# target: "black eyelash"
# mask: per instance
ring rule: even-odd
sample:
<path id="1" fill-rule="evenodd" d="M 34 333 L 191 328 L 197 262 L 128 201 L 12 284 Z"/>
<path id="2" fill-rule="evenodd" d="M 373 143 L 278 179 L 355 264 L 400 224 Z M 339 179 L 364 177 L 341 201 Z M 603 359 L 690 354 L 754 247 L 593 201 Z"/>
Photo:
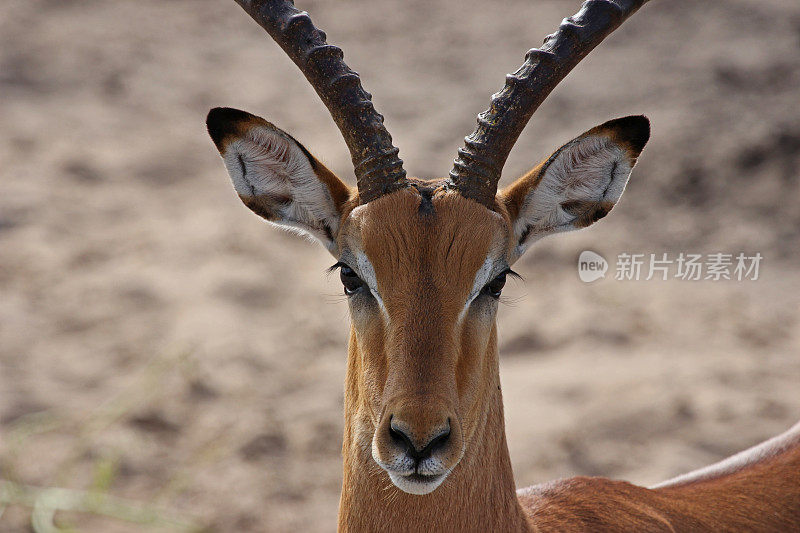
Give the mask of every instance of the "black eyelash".
<path id="1" fill-rule="evenodd" d="M 505 274 L 521 281 L 524 281 L 524 279 L 521 275 L 509 268 L 507 268 L 498 275 Z M 342 267 L 349 266 L 344 263 L 339 261 L 326 269 L 326 273 L 329 274 Z"/>
<path id="2" fill-rule="evenodd" d="M 326 269 L 326 273 L 329 274 L 335 271 L 335 270 L 348 265 L 340 261 L 330 267 Z"/>
<path id="3" fill-rule="evenodd" d="M 514 271 L 509 268 L 507 268 L 501 273 L 505 273 L 508 276 L 510 276 L 521 281 L 524 281 L 524 279 L 521 275 Z"/>

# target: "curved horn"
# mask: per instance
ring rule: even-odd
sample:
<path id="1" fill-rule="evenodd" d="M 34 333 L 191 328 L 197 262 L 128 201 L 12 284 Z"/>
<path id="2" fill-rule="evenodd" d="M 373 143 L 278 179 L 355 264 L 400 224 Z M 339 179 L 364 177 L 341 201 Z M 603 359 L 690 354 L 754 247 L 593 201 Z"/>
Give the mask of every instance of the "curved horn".
<path id="1" fill-rule="evenodd" d="M 503 166 L 513 146 L 533 113 L 555 87 L 584 57 L 648 0 L 586 0 L 577 14 L 563 20 L 557 32 L 546 37 L 541 48 L 528 51 L 523 64 L 515 73 L 507 76 L 504 88 L 492 96 L 489 108 L 478 115 L 476 130 L 466 138 L 464 147 L 459 150 L 450 174 L 454 187 L 464 196 L 475 200 L 492 208 Z"/>
<path id="2" fill-rule="evenodd" d="M 327 107 L 342 134 L 351 154 L 361 203 L 366 203 L 382 195 L 406 186 L 406 174 L 390 135 L 383 124 L 383 117 L 375 109 L 371 101 L 371 95 L 365 91 L 361 85 L 359 75 L 344 63 L 342 49 L 326 43 L 326 34 L 314 26 L 307 12 L 297 10 L 291 0 L 235 0 L 276 41 L 303 73 Z"/>

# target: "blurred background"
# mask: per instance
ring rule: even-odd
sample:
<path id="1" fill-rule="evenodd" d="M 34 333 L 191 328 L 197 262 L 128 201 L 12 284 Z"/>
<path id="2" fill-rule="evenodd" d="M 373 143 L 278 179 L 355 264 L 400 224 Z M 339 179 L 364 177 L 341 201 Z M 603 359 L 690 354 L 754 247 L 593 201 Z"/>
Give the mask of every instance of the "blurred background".
<path id="1" fill-rule="evenodd" d="M 343 178 L 353 183 L 349 154 L 329 115 L 301 74 L 269 37 L 231 0 L 5 0 L 0 15 L 0 530 L 10 532 L 68 530 L 98 532 L 205 529 L 216 531 L 333 531 L 341 479 L 342 392 L 348 319 L 339 281 L 323 272 L 333 261 L 323 248 L 266 226 L 237 200 L 203 123 L 209 108 L 220 105 L 244 108 L 284 127 Z M 589 230 L 543 240 L 515 266 L 527 281 L 510 283 L 499 320 L 509 443 L 518 487 L 571 475 L 603 475 L 647 485 L 719 459 L 786 429 L 800 417 L 800 105 L 800 7 L 796 0 L 672 1 L 652 1 L 579 65 L 537 112 L 509 159 L 503 184 L 526 171 L 562 143 L 609 118 L 644 112 L 652 120 L 653 132 L 621 203 L 609 217 Z M 411 175 L 433 178 L 447 174 L 455 152 L 507 72 L 579 5 L 577 0 L 521 1 L 298 0 L 358 72 L 383 115 Z M 758 281 L 615 281 L 612 273 L 590 285 L 577 279 L 576 259 L 587 248 L 612 259 L 626 253 L 762 253 Z"/>

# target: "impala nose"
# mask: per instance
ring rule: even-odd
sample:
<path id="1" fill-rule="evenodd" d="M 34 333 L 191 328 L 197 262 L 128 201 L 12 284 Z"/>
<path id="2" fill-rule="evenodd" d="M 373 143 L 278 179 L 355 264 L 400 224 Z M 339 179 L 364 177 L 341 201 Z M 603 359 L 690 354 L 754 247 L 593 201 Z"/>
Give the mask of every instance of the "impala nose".
<path id="1" fill-rule="evenodd" d="M 408 426 L 398 419 L 391 415 L 388 430 L 390 439 L 397 445 L 406 448 L 406 454 L 417 461 L 420 461 L 429 457 L 436 451 L 444 446 L 449 439 L 451 433 L 450 420 L 449 417 L 443 426 L 437 432 L 432 435 L 428 435 L 421 440 L 415 437 L 414 433 L 409 430 Z"/>
<path id="2" fill-rule="evenodd" d="M 389 422 L 389 436 L 398 446 L 405 446 L 407 455 L 412 458 L 418 461 L 428 458 L 437 450 L 445 445 L 450 437 L 450 419 L 448 418 L 444 427 L 436 434 L 425 442 L 420 442 L 412 437 L 412 433 L 408 429 L 403 423 L 392 416 Z"/>
<path id="3" fill-rule="evenodd" d="M 460 421 L 455 410 L 442 401 L 432 397 L 416 398 L 397 400 L 389 403 L 375 430 L 372 441 L 372 457 L 382 469 L 386 471 L 393 484 L 401 490 L 410 494 L 426 494 L 436 489 L 463 458 L 465 448 Z"/>

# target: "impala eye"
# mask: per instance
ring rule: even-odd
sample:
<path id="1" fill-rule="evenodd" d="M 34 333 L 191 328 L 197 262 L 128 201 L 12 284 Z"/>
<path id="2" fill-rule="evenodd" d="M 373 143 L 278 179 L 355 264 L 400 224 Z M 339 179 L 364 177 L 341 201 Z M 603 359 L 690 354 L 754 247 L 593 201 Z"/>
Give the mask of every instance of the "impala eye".
<path id="1" fill-rule="evenodd" d="M 499 298 L 506 282 L 506 278 L 509 273 L 513 274 L 513 272 L 507 269 L 501 273 L 497 276 L 482 289 L 483 293 L 488 295 L 495 299 Z"/>
<path id="2" fill-rule="evenodd" d="M 365 286 L 364 282 L 358 276 L 353 269 L 345 265 L 340 265 L 340 278 L 344 287 L 345 294 L 349 296 L 354 294 L 360 290 L 361 288 Z"/>

